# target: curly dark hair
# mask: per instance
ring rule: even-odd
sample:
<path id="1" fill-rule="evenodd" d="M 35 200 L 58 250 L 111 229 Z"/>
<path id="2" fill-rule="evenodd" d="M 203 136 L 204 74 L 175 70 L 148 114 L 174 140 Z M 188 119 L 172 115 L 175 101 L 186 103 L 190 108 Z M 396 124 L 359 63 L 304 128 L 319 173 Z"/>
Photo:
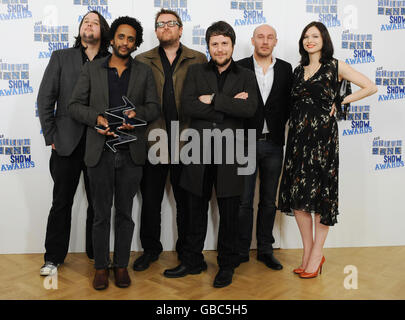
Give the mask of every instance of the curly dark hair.
<path id="1" fill-rule="evenodd" d="M 83 17 L 79 25 L 79 32 L 77 37 L 75 37 L 75 42 L 73 46 L 75 48 L 82 46 L 80 33 L 80 29 L 82 25 L 84 20 L 88 14 L 93 13 L 98 15 L 100 24 L 100 38 L 101 36 L 100 45 L 100 52 L 104 53 L 108 52 L 108 49 L 110 45 L 110 28 L 105 18 L 97 11 L 93 10 L 86 13 Z"/>
<path id="2" fill-rule="evenodd" d="M 303 44 L 303 40 L 308 29 L 312 27 L 316 27 L 320 32 L 323 44 L 321 54 L 320 62 L 323 63 L 333 58 L 334 50 L 333 44 L 330 35 L 326 26 L 322 23 L 317 21 L 313 21 L 306 26 L 302 32 L 299 42 L 299 51 L 301 58 L 300 64 L 306 67 L 309 63 L 309 57 L 308 53 L 305 49 Z"/>
<path id="3" fill-rule="evenodd" d="M 119 26 L 125 24 L 130 26 L 134 28 L 136 32 L 136 34 L 135 47 L 138 48 L 143 42 L 143 28 L 138 20 L 134 18 L 126 16 L 122 16 L 114 20 L 111 25 L 110 30 L 110 40 L 114 39 L 115 34 Z"/>
<path id="4" fill-rule="evenodd" d="M 206 30 L 206 34 L 205 39 L 208 47 L 209 45 L 209 41 L 212 36 L 216 36 L 221 35 L 225 37 L 229 37 L 230 38 L 232 42 L 232 46 L 236 45 L 235 44 L 236 38 L 235 32 L 231 25 L 224 21 L 218 21 L 214 23 Z"/>

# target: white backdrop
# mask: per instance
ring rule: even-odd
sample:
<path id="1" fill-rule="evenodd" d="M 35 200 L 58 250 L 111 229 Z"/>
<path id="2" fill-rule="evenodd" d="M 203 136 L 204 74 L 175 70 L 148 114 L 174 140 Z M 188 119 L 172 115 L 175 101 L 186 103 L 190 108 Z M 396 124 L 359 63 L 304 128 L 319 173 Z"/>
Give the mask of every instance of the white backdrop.
<path id="1" fill-rule="evenodd" d="M 335 57 L 345 61 L 378 83 L 379 93 L 352 105 L 353 121 L 340 122 L 340 208 L 339 223 L 331 229 L 325 246 L 330 247 L 405 245 L 405 220 L 404 197 L 405 174 L 403 152 L 405 114 L 404 103 L 405 62 L 404 58 L 405 10 L 404 1 L 362 0 L 203 0 L 0 0 L 0 37 L 2 44 L 0 51 L 0 190 L 0 253 L 43 253 L 47 218 L 52 200 L 52 182 L 49 172 L 50 147 L 45 147 L 35 104 L 38 89 L 51 52 L 54 48 L 71 47 L 77 34 L 80 17 L 89 10 L 97 9 L 111 22 L 118 16 L 126 15 L 133 16 L 140 20 L 144 28 L 144 42 L 135 54 L 145 51 L 157 45 L 153 24 L 155 14 L 162 6 L 179 11 L 184 23 L 183 43 L 199 51 L 206 52 L 204 41 L 205 30 L 213 21 L 224 20 L 233 25 L 237 35 L 234 57 L 235 61 L 252 54 L 250 38 L 255 27 L 262 23 L 269 23 L 277 29 L 279 41 L 274 55 L 288 61 L 295 67 L 299 61 L 298 40 L 305 25 L 314 20 L 321 20 L 328 26 L 335 48 Z M 80 182 L 73 208 L 70 252 L 84 252 L 84 246 L 86 201 L 84 195 L 84 186 Z M 165 250 L 173 250 L 177 234 L 174 213 L 174 202 L 171 189 L 167 188 L 162 206 L 162 242 Z M 278 214 L 275 227 L 276 247 L 293 248 L 302 247 L 295 219 Z M 216 201 L 212 201 L 205 249 L 215 249 L 218 220 Z M 141 198 L 138 194 L 134 201 L 133 216 L 136 225 L 132 249 L 136 251 L 142 250 L 139 239 L 139 215 Z M 384 163 L 384 155 L 395 162 Z"/>

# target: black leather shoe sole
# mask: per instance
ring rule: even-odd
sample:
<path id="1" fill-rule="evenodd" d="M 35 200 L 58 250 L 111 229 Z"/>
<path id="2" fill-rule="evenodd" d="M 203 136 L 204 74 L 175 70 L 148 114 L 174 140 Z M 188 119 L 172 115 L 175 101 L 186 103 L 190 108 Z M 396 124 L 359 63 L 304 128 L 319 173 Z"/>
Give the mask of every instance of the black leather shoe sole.
<path id="1" fill-rule="evenodd" d="M 143 271 L 149 268 L 150 264 L 155 261 L 158 260 L 158 256 L 150 256 L 150 258 L 145 258 L 144 259 L 142 255 L 141 257 L 136 260 L 133 265 L 133 270 L 138 271 Z M 142 261 L 138 262 L 139 259 L 141 259 L 142 257 L 143 259 Z"/>

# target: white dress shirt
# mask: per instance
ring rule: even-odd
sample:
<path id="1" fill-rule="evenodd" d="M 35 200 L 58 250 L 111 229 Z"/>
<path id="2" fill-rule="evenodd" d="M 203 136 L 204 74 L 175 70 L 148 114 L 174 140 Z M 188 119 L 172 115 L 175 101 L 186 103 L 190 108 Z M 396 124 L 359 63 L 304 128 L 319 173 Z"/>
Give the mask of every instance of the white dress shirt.
<path id="1" fill-rule="evenodd" d="M 272 63 L 268 68 L 266 73 L 263 72 L 263 68 L 259 65 L 253 56 L 254 65 L 256 78 L 264 105 L 266 104 L 267 98 L 268 98 L 272 88 L 274 80 L 274 66 L 276 62 L 276 58 L 272 56 Z M 264 124 L 262 133 L 269 133 L 268 127 L 267 126 L 266 119 L 264 119 Z"/>

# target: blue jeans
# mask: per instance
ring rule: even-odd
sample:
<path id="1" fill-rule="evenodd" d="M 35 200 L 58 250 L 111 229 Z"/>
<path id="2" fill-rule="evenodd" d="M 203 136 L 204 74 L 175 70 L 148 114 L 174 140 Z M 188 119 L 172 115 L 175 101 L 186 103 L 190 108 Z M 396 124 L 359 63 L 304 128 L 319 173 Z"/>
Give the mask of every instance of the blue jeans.
<path id="1" fill-rule="evenodd" d="M 260 188 L 260 193 L 257 218 L 257 225 L 256 230 L 258 254 L 268 254 L 273 252 L 272 244 L 275 242 L 272 232 L 274 224 L 276 212 L 275 199 L 276 201 L 277 188 L 282 167 L 283 153 L 283 147 L 274 143 L 269 140 L 257 141 L 256 146 L 256 169 L 253 174 L 245 177 L 245 181 L 244 192 L 241 198 L 239 213 L 239 254 L 246 257 L 249 253 L 252 238 L 253 220 L 253 206 L 257 173 L 259 170 Z"/>
<path id="2" fill-rule="evenodd" d="M 110 231 L 111 211 L 114 198 L 115 214 L 114 227 L 115 231 L 114 254 L 114 267 L 122 268 L 128 266 L 134 228 L 134 223 L 132 219 L 132 214 L 133 200 L 139 188 L 140 181 L 142 176 L 142 166 L 135 165 L 132 160 L 129 151 L 120 150 L 116 153 L 108 151 L 104 151 L 98 164 L 94 167 L 88 167 L 88 174 L 90 182 L 90 190 L 92 194 L 95 215 L 93 225 L 93 240 L 95 263 L 95 269 L 107 269 L 110 261 L 109 256 Z"/>

